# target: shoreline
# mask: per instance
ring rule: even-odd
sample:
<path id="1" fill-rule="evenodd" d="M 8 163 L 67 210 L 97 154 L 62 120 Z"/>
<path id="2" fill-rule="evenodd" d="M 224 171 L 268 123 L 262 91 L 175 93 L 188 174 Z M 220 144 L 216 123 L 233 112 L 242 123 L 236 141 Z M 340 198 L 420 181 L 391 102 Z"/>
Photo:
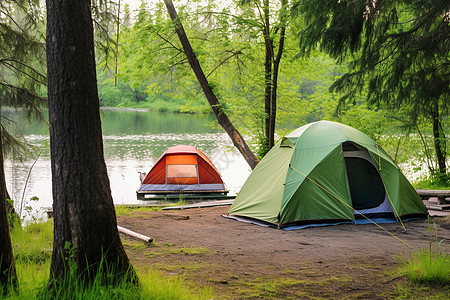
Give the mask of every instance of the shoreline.
<path id="1" fill-rule="evenodd" d="M 103 111 L 123 111 L 140 112 L 149 112 L 149 109 L 147 108 L 136 108 L 118 107 L 101 107 L 99 108 Z"/>

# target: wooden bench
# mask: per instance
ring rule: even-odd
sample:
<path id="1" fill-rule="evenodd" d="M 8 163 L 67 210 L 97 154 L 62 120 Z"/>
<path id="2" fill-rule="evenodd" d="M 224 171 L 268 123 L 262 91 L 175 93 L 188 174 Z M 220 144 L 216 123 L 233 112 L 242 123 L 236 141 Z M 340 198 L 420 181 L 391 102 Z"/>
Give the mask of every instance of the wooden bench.
<path id="1" fill-rule="evenodd" d="M 424 190 L 416 189 L 418 195 L 422 198 L 423 202 L 431 215 L 445 216 L 450 213 L 450 190 Z"/>
<path id="2" fill-rule="evenodd" d="M 430 198 L 437 198 L 438 202 L 438 204 L 446 204 L 447 201 L 450 205 L 450 190 L 428 190 L 416 189 L 416 191 L 421 198 L 425 200 L 429 199 Z"/>

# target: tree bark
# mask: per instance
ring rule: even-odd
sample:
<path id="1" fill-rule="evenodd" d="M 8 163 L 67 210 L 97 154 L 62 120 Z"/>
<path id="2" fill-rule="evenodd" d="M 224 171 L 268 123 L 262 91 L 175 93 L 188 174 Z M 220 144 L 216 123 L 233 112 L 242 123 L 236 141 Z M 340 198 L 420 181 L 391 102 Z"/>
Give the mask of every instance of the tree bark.
<path id="1" fill-rule="evenodd" d="M 88 283 L 101 271 L 104 276 L 109 270 L 118 281 L 124 276 L 133 281 L 137 280 L 120 240 L 104 157 L 94 53 L 93 25 L 90 4 L 90 0 L 47 0 L 47 58 L 50 141 L 54 215 L 54 242 L 50 274 L 57 280 L 66 279 L 75 263 L 77 267 L 75 271 L 79 279 Z"/>
<path id="2" fill-rule="evenodd" d="M 433 134 L 434 146 L 437 160 L 438 164 L 438 172 L 440 177 L 445 178 L 446 174 L 446 168 L 445 145 L 445 135 L 441 128 L 441 124 L 439 118 L 439 111 L 436 103 L 436 106 L 432 113 L 433 129 Z"/>
<path id="3" fill-rule="evenodd" d="M 252 169 L 255 168 L 259 161 L 258 159 L 250 149 L 244 139 L 229 119 L 224 109 L 209 85 L 207 79 L 193 50 L 178 16 L 174 6 L 172 0 L 164 0 L 166 7 L 171 18 L 175 25 L 176 32 L 183 47 L 185 53 L 193 71 L 219 123 L 226 132 Z"/>
<path id="4" fill-rule="evenodd" d="M 264 101 L 265 105 L 265 143 L 267 143 L 266 147 L 262 146 L 268 151 L 273 147 L 274 133 L 271 122 L 272 120 L 272 78 L 273 48 L 273 42 L 270 36 L 270 27 L 269 4 L 269 0 L 264 0 L 263 5 L 264 18 L 263 23 L 264 24 L 263 35 L 265 47 L 265 63 L 264 61 L 265 73 L 264 75 L 265 83 Z"/>
<path id="5" fill-rule="evenodd" d="M 273 62 L 272 88 L 271 92 L 270 113 L 270 123 L 269 121 L 270 131 L 269 129 L 270 134 L 268 138 L 269 140 L 269 150 L 275 145 L 275 127 L 276 123 L 277 101 L 277 95 L 278 79 L 279 69 L 284 49 L 286 27 L 284 15 L 281 15 L 280 20 L 281 24 L 280 35 L 280 39 L 278 45 L 278 49 L 277 54 Z M 281 10 L 283 10 L 287 0 L 281 0 Z"/>
<path id="6" fill-rule="evenodd" d="M 5 296 L 11 293 L 12 291 L 17 290 L 17 278 L 11 242 L 8 221 L 7 209 L 5 176 L 4 171 L 2 142 L 2 128 L 0 128 L 0 296 Z"/>

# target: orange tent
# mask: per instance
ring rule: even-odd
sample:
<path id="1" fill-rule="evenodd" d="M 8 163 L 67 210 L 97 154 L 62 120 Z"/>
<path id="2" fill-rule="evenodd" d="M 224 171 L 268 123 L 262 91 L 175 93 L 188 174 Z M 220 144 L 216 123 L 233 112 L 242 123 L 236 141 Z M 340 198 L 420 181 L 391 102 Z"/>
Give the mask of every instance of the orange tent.
<path id="1" fill-rule="evenodd" d="M 193 146 L 179 145 L 178 146 L 170 147 L 165 151 L 145 177 L 137 193 L 140 194 L 151 194 L 196 193 L 228 193 L 218 171 L 208 157 L 199 150 Z"/>

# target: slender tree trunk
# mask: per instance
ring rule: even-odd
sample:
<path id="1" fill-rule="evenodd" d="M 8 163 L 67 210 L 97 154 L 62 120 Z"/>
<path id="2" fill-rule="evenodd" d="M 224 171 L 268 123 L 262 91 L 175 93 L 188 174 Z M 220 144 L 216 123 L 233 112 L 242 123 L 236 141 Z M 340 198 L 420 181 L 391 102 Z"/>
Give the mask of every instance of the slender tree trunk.
<path id="1" fill-rule="evenodd" d="M 51 161 L 54 210 L 54 242 L 50 274 L 56 279 L 65 279 L 74 265 L 79 279 L 89 283 L 99 272 L 111 272 L 115 279 L 120 280 L 127 274 L 130 280 L 137 280 L 120 240 L 104 157 L 94 54 L 93 25 L 90 4 L 91 0 L 47 0 L 47 47 L 48 95 Z"/>
<path id="2" fill-rule="evenodd" d="M 191 67 L 216 117 L 219 123 L 229 136 L 233 142 L 233 143 L 244 157 L 251 168 L 254 169 L 259 161 L 257 158 L 247 145 L 244 139 L 229 119 L 224 109 L 209 85 L 206 77 L 197 59 L 177 14 L 174 6 L 172 0 L 164 0 L 166 6 L 169 14 L 172 20 L 176 25 L 175 29 Z"/>
<path id="3" fill-rule="evenodd" d="M 269 2 L 268 0 L 264 0 L 263 4 L 264 20 L 264 29 L 263 35 L 265 47 L 265 60 L 264 64 L 265 70 L 264 78 L 265 86 L 264 98 L 265 108 L 265 140 L 266 146 L 263 146 L 268 152 L 272 146 L 273 148 L 274 133 L 272 130 L 271 119 L 272 121 L 272 74 L 273 52 L 273 42 L 270 36 L 270 29 Z"/>
<path id="4" fill-rule="evenodd" d="M 283 11 L 286 0 L 281 0 L 280 23 L 280 39 L 278 45 L 278 49 L 276 57 L 274 57 L 273 39 L 270 36 L 270 13 L 269 0 L 264 0 L 264 36 L 266 56 L 265 57 L 265 112 L 266 116 L 265 123 L 265 130 L 267 145 L 267 152 L 275 145 L 275 134 L 277 105 L 277 93 L 279 69 L 282 56 L 284 50 L 285 34 L 286 31 L 285 18 Z"/>
<path id="5" fill-rule="evenodd" d="M 434 109 L 432 114 L 433 124 L 433 137 L 436 156 L 438 164 L 438 171 L 441 176 L 446 177 L 446 170 L 445 139 L 445 135 L 441 128 L 438 106 L 436 105 Z"/>
<path id="6" fill-rule="evenodd" d="M 13 255 L 9 229 L 7 212 L 6 189 L 4 169 L 3 159 L 2 140 L 2 129 L 0 125 L 0 296 L 5 296 L 17 289 L 17 278 Z"/>
<path id="7" fill-rule="evenodd" d="M 273 147 L 275 143 L 275 127 L 276 123 L 277 101 L 277 95 L 278 79 L 279 69 L 284 48 L 285 36 L 286 27 L 284 18 L 282 15 L 280 19 L 281 24 L 280 35 L 280 39 L 278 45 L 278 51 L 273 63 L 272 89 L 271 94 L 270 117 L 270 123 L 269 150 Z M 285 0 L 282 0 L 281 5 L 282 3 L 282 9 L 285 4 Z"/>
<path id="8" fill-rule="evenodd" d="M 115 82 L 114 80 L 115 86 L 116 88 L 117 86 L 118 67 L 118 61 L 119 47 L 119 43 L 120 25 L 120 15 L 121 1 L 119 0 L 118 2 L 117 21 L 116 40 L 116 44 L 115 63 L 115 71 L 114 76 Z"/>

